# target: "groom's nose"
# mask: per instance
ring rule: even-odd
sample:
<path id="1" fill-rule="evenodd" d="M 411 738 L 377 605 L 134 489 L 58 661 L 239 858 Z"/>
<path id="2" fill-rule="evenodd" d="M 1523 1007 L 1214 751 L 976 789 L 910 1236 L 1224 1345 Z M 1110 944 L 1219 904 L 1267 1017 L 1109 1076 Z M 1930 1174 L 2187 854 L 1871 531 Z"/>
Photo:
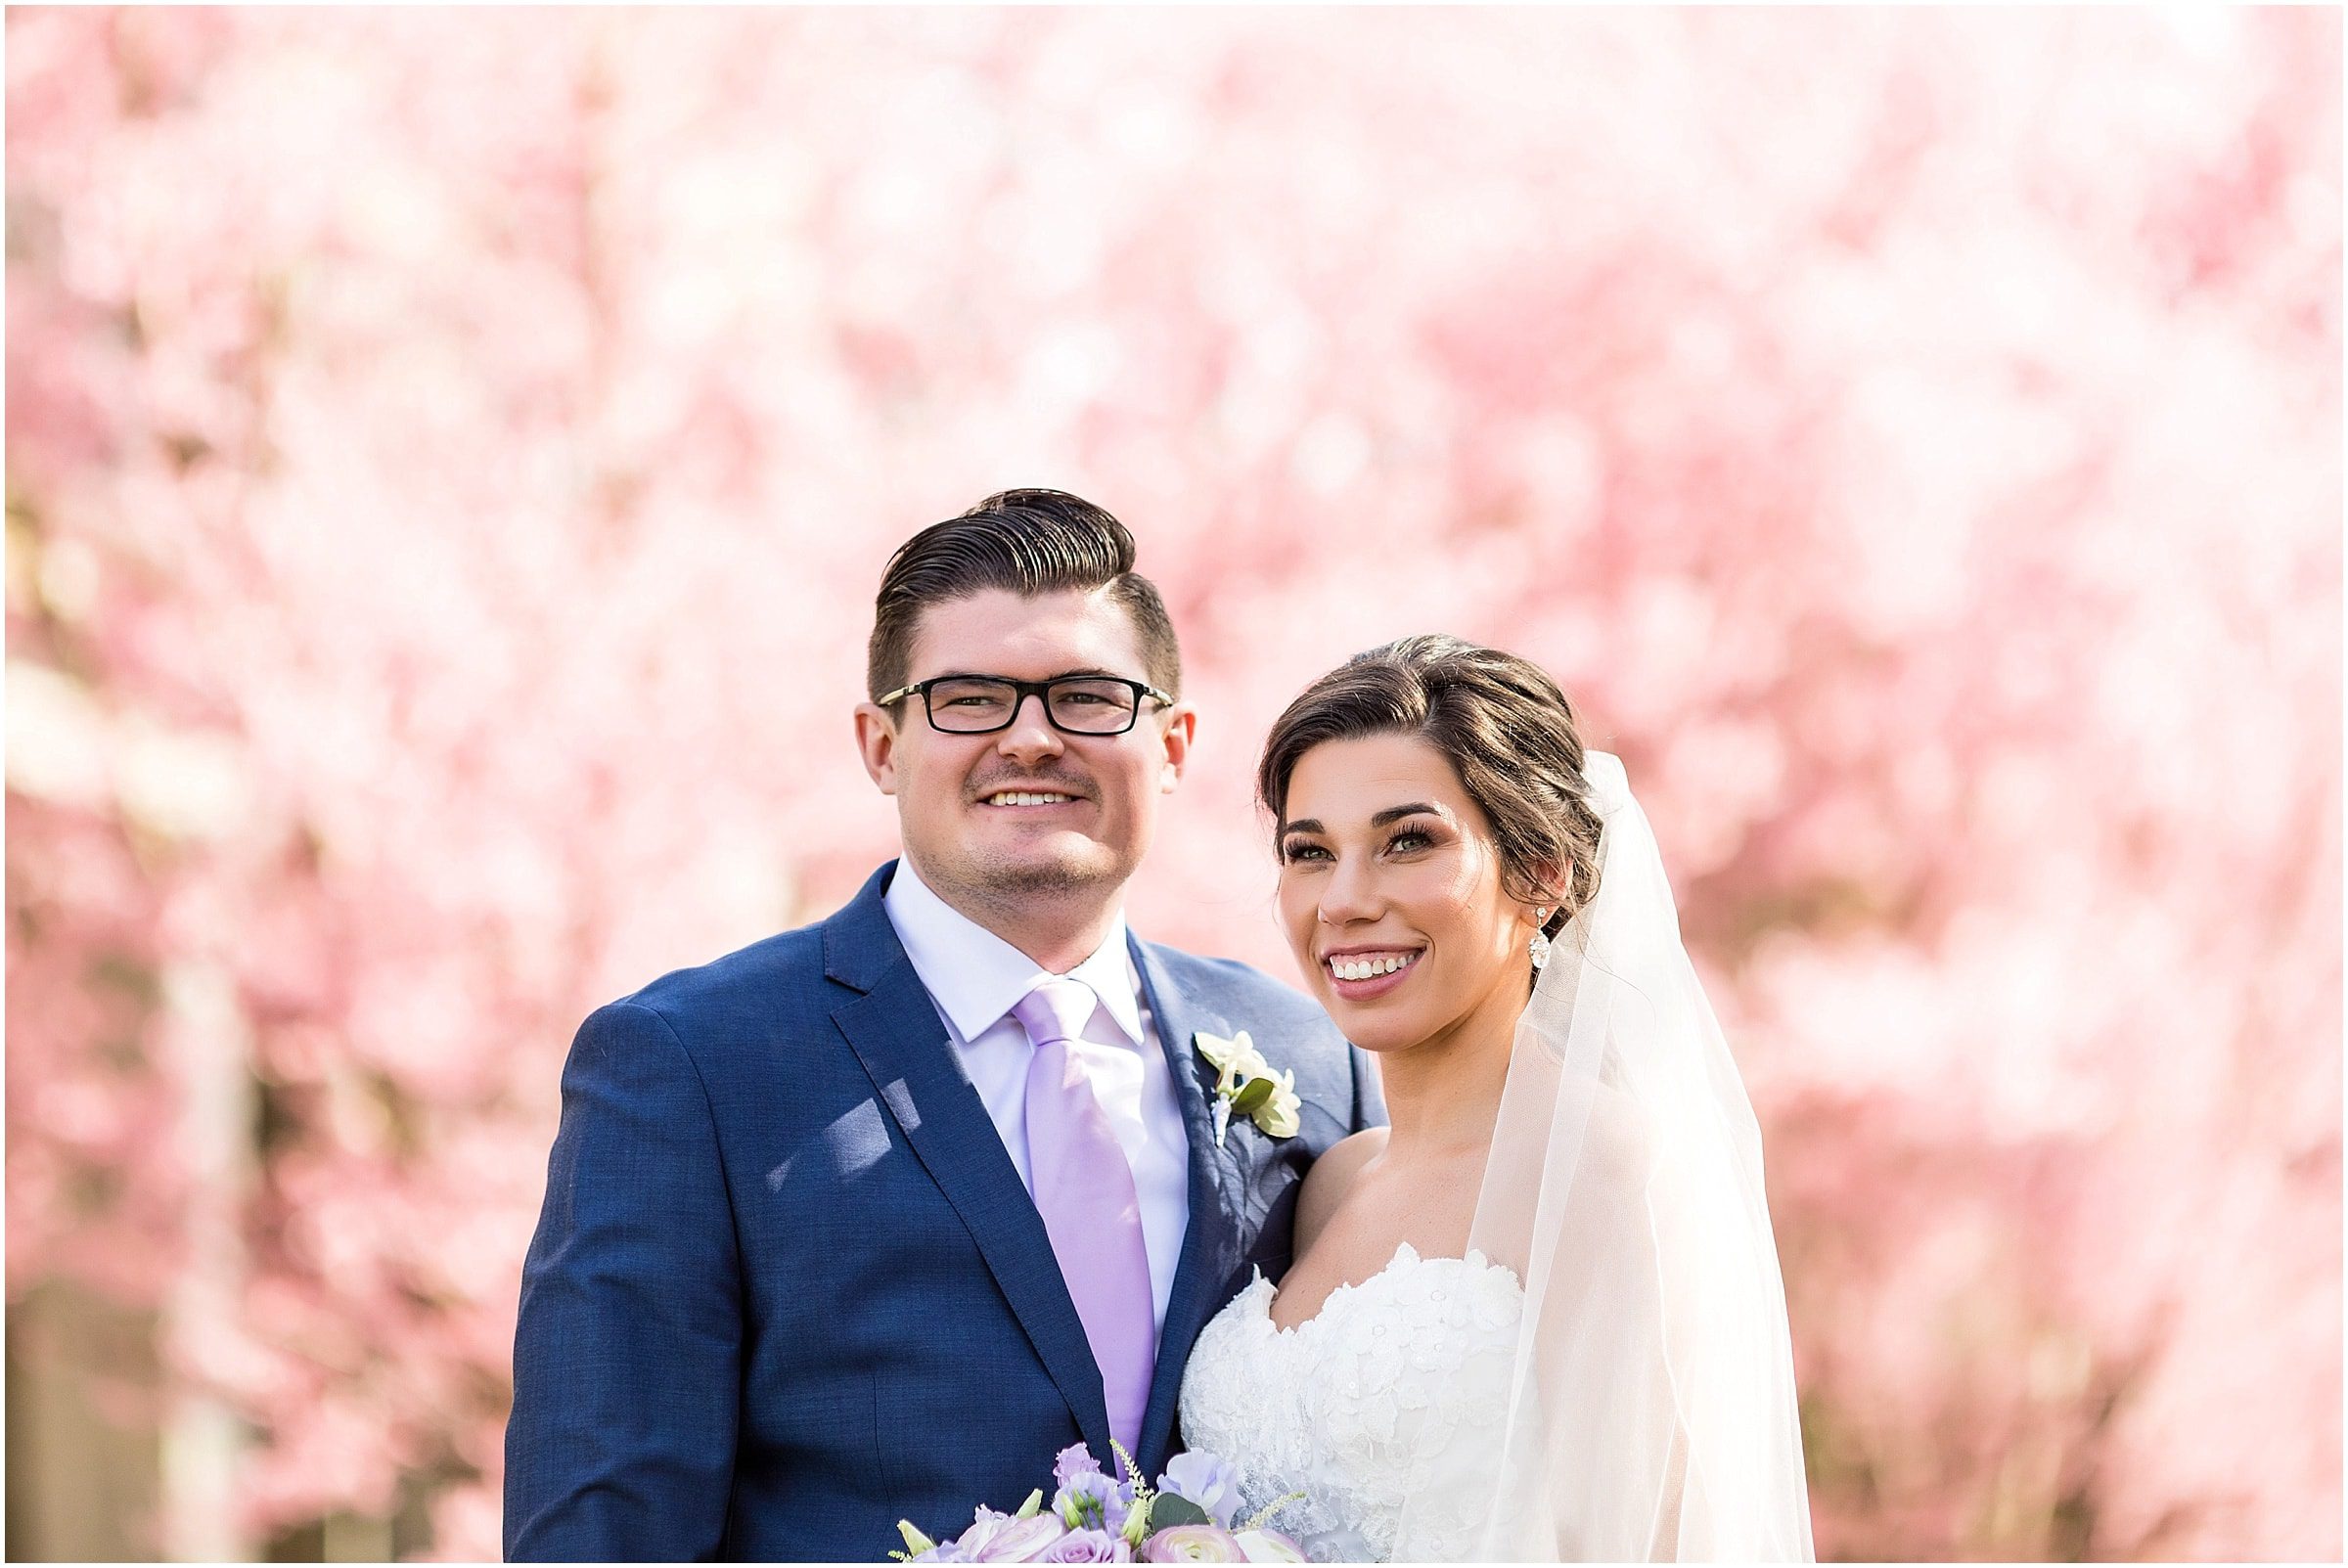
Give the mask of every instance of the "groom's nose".
<path id="1" fill-rule="evenodd" d="M 1065 746 L 1059 733 L 1049 722 L 1041 695 L 1031 694 L 1022 697 L 1011 724 L 999 737 L 996 749 L 1001 754 L 1030 766 L 1038 760 L 1064 752 Z"/>

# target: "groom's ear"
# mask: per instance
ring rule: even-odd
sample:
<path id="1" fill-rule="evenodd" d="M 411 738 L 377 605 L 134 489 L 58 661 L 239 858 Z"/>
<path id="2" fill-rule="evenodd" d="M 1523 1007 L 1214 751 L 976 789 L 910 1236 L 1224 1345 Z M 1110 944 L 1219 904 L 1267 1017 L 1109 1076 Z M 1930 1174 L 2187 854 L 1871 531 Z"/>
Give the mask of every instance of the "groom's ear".
<path id="1" fill-rule="evenodd" d="M 1195 736 L 1197 711 L 1186 704 L 1176 704 L 1164 717 L 1162 736 L 1164 755 L 1161 777 L 1161 793 L 1172 793 L 1182 776 Z"/>
<path id="2" fill-rule="evenodd" d="M 869 775 L 883 794 L 894 796 L 896 775 L 894 752 L 897 738 L 894 720 L 884 709 L 869 701 L 858 703 L 854 711 L 854 724 L 860 754 Z"/>

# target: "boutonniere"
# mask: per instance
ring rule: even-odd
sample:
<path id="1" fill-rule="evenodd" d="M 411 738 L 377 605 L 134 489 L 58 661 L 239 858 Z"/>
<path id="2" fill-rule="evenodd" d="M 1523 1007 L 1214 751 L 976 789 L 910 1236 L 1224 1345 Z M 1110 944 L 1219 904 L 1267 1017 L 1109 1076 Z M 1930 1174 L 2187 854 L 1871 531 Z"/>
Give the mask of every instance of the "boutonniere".
<path id="1" fill-rule="evenodd" d="M 1230 1120 L 1235 1113 L 1249 1117 L 1263 1133 L 1276 1139 L 1293 1136 L 1299 1129 L 1299 1098 L 1294 1090 L 1294 1071 L 1274 1072 L 1243 1029 L 1228 1040 L 1199 1030 L 1193 1038 L 1197 1049 L 1219 1072 L 1215 1085 L 1214 1133 L 1217 1146 L 1222 1148 Z"/>

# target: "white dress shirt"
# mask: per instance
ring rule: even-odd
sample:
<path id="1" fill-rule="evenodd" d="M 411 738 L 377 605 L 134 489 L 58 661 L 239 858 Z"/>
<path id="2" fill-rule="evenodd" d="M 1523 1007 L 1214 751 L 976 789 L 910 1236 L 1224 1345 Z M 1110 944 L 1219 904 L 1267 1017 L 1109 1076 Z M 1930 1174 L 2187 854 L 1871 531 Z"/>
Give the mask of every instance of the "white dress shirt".
<path id="1" fill-rule="evenodd" d="M 1140 1202 L 1157 1326 L 1161 1331 L 1188 1219 L 1188 1142 L 1170 1069 L 1144 998 L 1121 911 L 1100 948 L 1066 974 L 1094 992 L 1097 1007 L 1071 1048 L 1131 1167 Z M 947 1029 L 951 1043 L 1000 1135 L 1023 1185 L 1032 1192 L 1024 1089 L 1033 1048 L 1011 1009 L 1050 973 L 1009 943 L 945 904 L 901 858 L 883 901 L 891 923 Z"/>

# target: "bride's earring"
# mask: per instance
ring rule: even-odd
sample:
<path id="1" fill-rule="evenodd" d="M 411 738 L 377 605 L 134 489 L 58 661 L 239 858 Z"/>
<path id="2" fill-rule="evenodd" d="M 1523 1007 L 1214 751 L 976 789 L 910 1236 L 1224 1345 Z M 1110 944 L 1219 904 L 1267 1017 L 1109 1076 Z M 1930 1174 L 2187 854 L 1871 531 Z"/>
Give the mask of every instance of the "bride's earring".
<path id="1" fill-rule="evenodd" d="M 1544 930 L 1537 927 L 1528 944 L 1532 966 L 1537 971 L 1543 968 L 1549 960 L 1552 946 L 1551 940 Z M 1540 925 L 1545 925 L 1550 914 L 1548 908 L 1536 909 L 1536 918 Z"/>

